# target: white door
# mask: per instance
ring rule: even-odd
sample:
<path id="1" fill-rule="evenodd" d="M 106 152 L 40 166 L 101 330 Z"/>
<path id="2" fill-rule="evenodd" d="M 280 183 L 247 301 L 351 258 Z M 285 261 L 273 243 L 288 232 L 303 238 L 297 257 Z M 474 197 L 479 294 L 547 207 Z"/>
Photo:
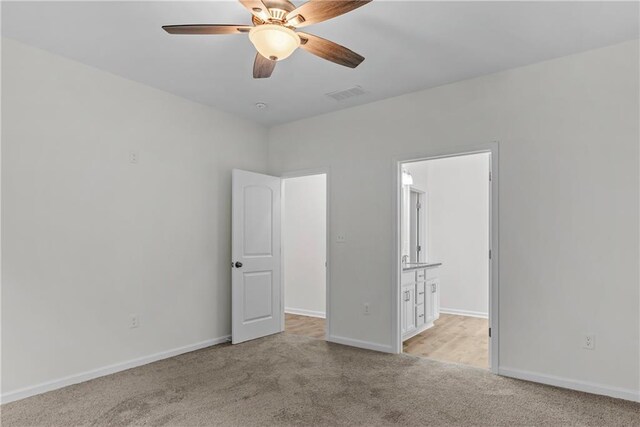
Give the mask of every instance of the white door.
<path id="1" fill-rule="evenodd" d="M 281 332 L 283 311 L 281 301 L 281 178 L 239 170 L 233 170 L 232 175 L 232 343 L 234 344 L 276 333 Z"/>

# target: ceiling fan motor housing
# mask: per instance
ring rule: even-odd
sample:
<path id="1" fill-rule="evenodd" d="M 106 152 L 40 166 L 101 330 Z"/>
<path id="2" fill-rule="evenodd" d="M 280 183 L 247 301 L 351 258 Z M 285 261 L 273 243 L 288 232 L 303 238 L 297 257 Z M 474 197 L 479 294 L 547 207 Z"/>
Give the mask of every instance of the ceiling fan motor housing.
<path id="1" fill-rule="evenodd" d="M 274 9 L 269 9 L 269 11 L 273 20 L 283 22 L 288 12 L 282 9 L 272 8 Z"/>

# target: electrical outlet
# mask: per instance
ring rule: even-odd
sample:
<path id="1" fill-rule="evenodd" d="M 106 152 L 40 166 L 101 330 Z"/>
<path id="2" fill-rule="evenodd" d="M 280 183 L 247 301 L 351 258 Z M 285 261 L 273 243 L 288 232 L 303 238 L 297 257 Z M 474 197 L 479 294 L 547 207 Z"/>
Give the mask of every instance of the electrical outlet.
<path id="1" fill-rule="evenodd" d="M 132 328 L 138 328 L 140 323 L 139 318 L 140 317 L 136 314 L 132 314 L 131 316 L 130 314 L 129 327 Z"/>
<path id="2" fill-rule="evenodd" d="M 133 164 L 137 164 L 139 161 L 139 153 L 136 151 L 130 151 L 129 154 L 129 162 Z"/>
<path id="3" fill-rule="evenodd" d="M 363 304 L 363 311 L 364 315 L 369 315 L 370 313 L 370 303 L 367 302 Z"/>
<path id="4" fill-rule="evenodd" d="M 346 241 L 346 235 L 343 233 L 338 233 L 336 237 L 336 242 L 339 243 L 345 243 Z"/>
<path id="5" fill-rule="evenodd" d="M 595 349 L 595 336 L 593 335 L 585 335 L 583 338 L 583 347 L 584 349 L 593 350 Z"/>

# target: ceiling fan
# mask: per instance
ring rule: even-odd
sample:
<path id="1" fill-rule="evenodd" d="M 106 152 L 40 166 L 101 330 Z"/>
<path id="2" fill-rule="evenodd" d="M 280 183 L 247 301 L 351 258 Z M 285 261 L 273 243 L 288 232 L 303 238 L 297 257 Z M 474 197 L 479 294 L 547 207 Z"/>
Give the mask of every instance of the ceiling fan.
<path id="1" fill-rule="evenodd" d="M 271 76 L 277 62 L 288 57 L 299 47 L 322 58 L 347 67 L 355 68 L 364 60 L 362 56 L 341 45 L 311 34 L 295 31 L 296 29 L 327 20 L 349 12 L 366 4 L 372 0 L 312 0 L 297 7 L 288 0 L 238 0 L 252 15 L 253 25 L 195 24 L 162 26 L 164 30 L 171 34 L 209 35 L 220 34 L 247 34 L 258 52 L 254 61 L 253 78 L 266 78 Z"/>

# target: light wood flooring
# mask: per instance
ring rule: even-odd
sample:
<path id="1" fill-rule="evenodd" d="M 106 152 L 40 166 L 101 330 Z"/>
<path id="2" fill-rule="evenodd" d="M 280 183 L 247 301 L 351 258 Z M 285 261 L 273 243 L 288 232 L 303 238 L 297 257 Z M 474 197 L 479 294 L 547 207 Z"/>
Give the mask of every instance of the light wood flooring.
<path id="1" fill-rule="evenodd" d="M 427 357 L 431 359 L 449 362 L 453 362 L 483 368 L 489 368 L 488 355 L 488 320 L 480 318 L 447 314 L 441 314 L 439 319 L 435 322 L 433 327 L 411 338 L 403 343 L 403 351 L 409 354 Z"/>
<path id="2" fill-rule="evenodd" d="M 287 333 L 321 339 L 325 339 L 325 319 L 285 313 L 285 332 Z"/>
<path id="3" fill-rule="evenodd" d="M 433 327 L 404 342 L 403 349 L 405 353 L 437 360 L 464 364 L 482 368 L 488 368 L 488 320 L 479 318 L 446 314 L 441 314 L 440 318 L 435 323 Z M 285 332 L 287 333 L 321 339 L 325 339 L 325 319 L 291 314 L 286 313 L 285 318 Z"/>

